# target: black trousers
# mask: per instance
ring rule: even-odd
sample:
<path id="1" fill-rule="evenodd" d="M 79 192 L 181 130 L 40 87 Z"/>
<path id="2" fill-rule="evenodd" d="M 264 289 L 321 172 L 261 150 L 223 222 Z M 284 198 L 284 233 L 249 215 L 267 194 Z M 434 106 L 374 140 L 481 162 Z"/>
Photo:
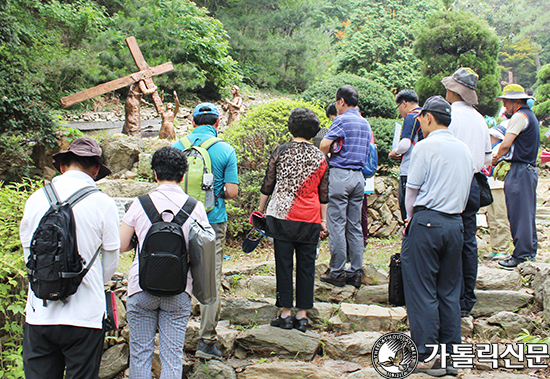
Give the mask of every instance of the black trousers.
<path id="1" fill-rule="evenodd" d="M 103 350 L 104 334 L 103 329 L 96 329 L 63 325 L 35 325 L 25 324 L 23 344 L 23 352 L 24 370 L 26 379 L 63 379 L 63 375 L 66 369 L 65 379 L 97 379 Z"/>
<path id="2" fill-rule="evenodd" d="M 408 228 L 408 233 L 403 239 L 401 255 L 404 291 L 411 336 L 418 348 L 419 360 L 424 360 L 430 355 L 432 348 L 426 348 L 426 344 L 447 344 L 447 352 L 452 353 L 452 345 L 461 343 L 460 293 L 461 271 L 461 253 L 463 242 L 463 227 L 460 215 L 448 215 L 427 209 L 415 212 Z"/>
<path id="3" fill-rule="evenodd" d="M 476 236 L 477 227 L 476 224 L 476 215 L 480 207 L 480 189 L 475 176 L 472 180 L 468 201 L 465 209 L 461 215 L 464 228 L 464 239 L 462 251 L 462 283 L 460 304 L 462 310 L 471 311 L 477 300 L 475 293 L 475 287 L 477 278 L 478 266 L 478 254 Z"/>
<path id="4" fill-rule="evenodd" d="M 407 217 L 406 207 L 405 202 L 406 190 L 407 176 L 400 176 L 399 181 L 398 194 L 398 198 L 401 215 L 403 221 L 405 221 Z"/>
<path id="5" fill-rule="evenodd" d="M 300 309 L 313 309 L 315 265 L 316 251 L 317 244 L 309 244 L 292 242 L 274 239 L 275 259 L 276 266 L 277 298 L 276 306 L 286 308 L 293 308 L 293 262 L 294 252 L 296 255 L 296 307 Z"/>

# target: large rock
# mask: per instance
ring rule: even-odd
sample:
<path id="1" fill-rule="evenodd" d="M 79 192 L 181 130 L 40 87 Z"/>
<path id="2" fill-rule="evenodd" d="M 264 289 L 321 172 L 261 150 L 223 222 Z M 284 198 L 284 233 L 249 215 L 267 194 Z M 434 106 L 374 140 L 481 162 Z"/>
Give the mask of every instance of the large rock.
<path id="1" fill-rule="evenodd" d="M 275 299 L 250 300 L 245 298 L 240 297 L 238 298 L 229 297 L 222 300 L 220 320 L 229 320 L 232 324 L 249 326 L 265 324 L 269 323 L 271 319 L 277 316 L 278 309 L 275 306 Z"/>
<path id="2" fill-rule="evenodd" d="M 354 286 L 350 285 L 346 285 L 342 287 L 338 287 L 321 281 L 315 281 L 315 288 L 314 297 L 315 301 L 323 302 L 340 303 L 348 301 L 349 302 L 353 301 L 353 296 L 356 290 Z"/>
<path id="3" fill-rule="evenodd" d="M 117 312 L 119 324 L 119 328 L 124 328 L 127 324 L 127 315 L 126 308 L 124 304 L 118 296 L 116 296 L 115 295 Z"/>
<path id="4" fill-rule="evenodd" d="M 389 277 L 388 273 L 384 270 L 371 265 L 364 265 L 363 268 L 362 283 L 366 285 L 381 285 L 389 283 Z"/>
<path id="5" fill-rule="evenodd" d="M 510 338 L 514 338 L 521 333 L 525 329 L 530 332 L 534 329 L 534 325 L 532 321 L 528 317 L 514 313 L 505 311 L 503 311 L 494 315 L 487 319 L 487 323 L 495 325 L 500 325 L 504 330 L 505 335 Z"/>
<path id="6" fill-rule="evenodd" d="M 298 378 L 319 379 L 336 379 L 341 377 L 335 370 L 323 367 L 319 367 L 313 364 L 304 362 L 274 362 L 272 363 L 266 363 L 258 364 L 246 367 L 243 372 L 239 373 L 237 377 L 239 379 L 294 379 Z"/>
<path id="7" fill-rule="evenodd" d="M 221 379 L 236 379 L 237 377 L 233 369 L 229 366 L 222 362 L 213 359 L 205 362 L 201 361 L 196 363 L 193 368 L 192 372 L 187 377 L 190 379 L 208 379 L 212 378 Z"/>
<path id="8" fill-rule="evenodd" d="M 146 147 L 145 144 L 141 138 L 134 137 L 121 134 L 117 134 L 116 136 L 105 139 L 101 144 L 103 160 L 106 166 L 110 168 L 113 173 L 117 173 L 132 169 L 135 162 L 138 162 L 140 153 L 144 151 Z"/>
<path id="9" fill-rule="evenodd" d="M 550 319 L 550 264 L 545 264 L 529 262 L 521 265 L 520 270 L 524 272 L 530 272 L 533 279 L 532 282 L 532 286 L 536 300 L 542 304 L 544 313 L 547 319 Z"/>
<path id="10" fill-rule="evenodd" d="M 520 291 L 509 291 L 487 290 L 475 290 L 477 301 L 471 312 L 472 316 L 475 318 L 482 316 L 488 316 L 503 311 L 513 311 L 526 305 L 533 299 L 533 295 Z"/>
<path id="11" fill-rule="evenodd" d="M 141 177 L 153 180 L 154 178 L 153 172 L 151 167 L 152 157 L 153 154 L 149 153 L 141 153 L 139 154 L 138 163 L 138 172 Z"/>
<path id="12" fill-rule="evenodd" d="M 478 274 L 476 284 L 476 290 L 517 290 L 521 285 L 522 281 L 521 276 L 517 270 L 509 271 L 495 268 L 491 268 L 479 265 Z"/>
<path id="13" fill-rule="evenodd" d="M 338 308 L 338 305 L 329 303 L 319 302 L 315 302 L 312 309 L 308 310 L 307 315 L 312 329 L 313 328 L 321 328 L 325 327 L 330 326 L 329 321 L 330 319 Z"/>
<path id="14" fill-rule="evenodd" d="M 470 317 L 462 317 L 461 320 L 461 335 L 464 337 L 473 337 L 474 329 L 474 321 L 473 317 L 469 316 Z"/>
<path id="15" fill-rule="evenodd" d="M 119 344 L 113 346 L 103 353 L 98 378 L 101 379 L 110 379 L 115 377 L 119 373 L 127 368 L 128 368 L 129 352 L 129 348 L 127 344 Z"/>
<path id="16" fill-rule="evenodd" d="M 147 194 L 153 191 L 157 188 L 158 184 L 154 183 L 137 181 L 125 180 L 114 180 L 102 179 L 96 183 L 97 185 L 103 192 L 112 197 L 134 198 L 142 195 Z"/>
<path id="17" fill-rule="evenodd" d="M 236 344 L 245 351 L 250 354 L 265 356 L 291 357 L 295 359 L 310 360 L 314 357 L 319 347 L 319 335 L 311 331 L 304 333 L 292 328 L 288 330 L 265 325 L 258 327 L 247 330 L 236 338 Z"/>
<path id="18" fill-rule="evenodd" d="M 342 303 L 338 314 L 330 320 L 336 330 L 345 331 L 385 331 L 403 321 L 406 317 L 406 311 L 403 307 L 387 308 L 375 305 L 352 304 Z"/>
<path id="19" fill-rule="evenodd" d="M 275 261 L 265 261 L 261 262 L 253 263 L 249 265 L 232 267 L 230 268 L 222 268 L 223 275 L 227 276 L 238 275 L 256 275 L 266 271 L 274 272 L 275 268 Z"/>
<path id="20" fill-rule="evenodd" d="M 321 339 L 324 352 L 331 359 L 338 359 L 349 361 L 359 357 L 367 355 L 372 352 L 372 348 L 377 339 L 381 337 L 383 333 L 373 332 L 359 332 L 355 333 L 333 337 L 326 336 Z"/>
<path id="21" fill-rule="evenodd" d="M 260 297 L 270 297 L 275 298 L 276 294 L 276 276 L 251 276 L 249 282 L 249 287 L 252 292 L 256 294 Z"/>
<path id="22" fill-rule="evenodd" d="M 496 325 L 492 325 L 488 323 L 485 319 L 478 319 L 474 321 L 474 334 L 479 337 L 483 340 L 490 340 L 494 336 L 499 335 L 500 331 L 500 327 Z"/>
<path id="23" fill-rule="evenodd" d="M 382 304 L 388 304 L 388 285 L 386 284 L 384 285 L 379 285 L 363 286 L 360 288 L 355 296 L 355 302 L 359 304 L 373 304 L 377 303 Z"/>

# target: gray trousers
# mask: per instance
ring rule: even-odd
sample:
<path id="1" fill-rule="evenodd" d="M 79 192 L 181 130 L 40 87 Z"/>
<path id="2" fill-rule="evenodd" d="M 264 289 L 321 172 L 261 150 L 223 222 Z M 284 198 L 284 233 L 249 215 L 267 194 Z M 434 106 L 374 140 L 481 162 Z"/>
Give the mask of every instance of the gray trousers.
<path id="1" fill-rule="evenodd" d="M 224 256 L 224 248 L 226 239 L 227 223 L 212 223 L 211 225 L 216 234 L 216 273 L 217 283 L 216 283 L 219 293 L 217 300 L 211 304 L 207 305 L 200 304 L 201 324 L 199 334 L 206 344 L 212 344 L 217 342 L 216 327 L 219 319 L 221 307 L 221 293 L 222 264 Z"/>
<path id="2" fill-rule="evenodd" d="M 332 274 L 339 275 L 345 271 L 352 274 L 360 271 L 362 267 L 364 247 L 361 223 L 361 211 L 364 194 L 364 178 L 362 172 L 331 167 L 329 171 L 329 200 L 327 208 L 327 225 L 329 233 L 329 246 L 331 254 L 330 269 Z M 350 261 L 350 267 L 345 270 L 346 256 Z"/>

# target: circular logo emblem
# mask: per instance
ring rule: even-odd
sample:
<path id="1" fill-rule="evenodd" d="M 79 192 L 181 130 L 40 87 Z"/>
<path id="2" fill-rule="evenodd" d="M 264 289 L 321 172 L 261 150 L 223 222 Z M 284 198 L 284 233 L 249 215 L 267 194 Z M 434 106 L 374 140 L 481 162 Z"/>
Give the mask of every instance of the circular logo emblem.
<path id="1" fill-rule="evenodd" d="M 374 344 L 372 350 L 372 364 L 376 371 L 383 377 L 388 379 L 393 378 L 407 378 L 414 370 L 418 363 L 418 351 L 416 346 L 412 339 L 404 333 L 398 332 L 392 332 L 381 336 Z"/>

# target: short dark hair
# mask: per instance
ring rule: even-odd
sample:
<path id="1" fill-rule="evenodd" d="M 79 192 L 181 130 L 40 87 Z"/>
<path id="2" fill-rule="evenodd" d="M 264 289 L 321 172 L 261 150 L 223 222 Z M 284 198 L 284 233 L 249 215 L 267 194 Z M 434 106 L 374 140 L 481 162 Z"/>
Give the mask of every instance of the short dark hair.
<path id="1" fill-rule="evenodd" d="M 410 89 L 405 89 L 400 91 L 397 95 L 395 100 L 398 105 L 404 101 L 409 102 L 419 103 L 419 99 L 417 94 L 414 90 Z"/>
<path id="2" fill-rule="evenodd" d="M 529 88 L 525 90 L 525 93 L 530 96 L 533 96 L 534 94 L 534 90 L 530 88 Z"/>
<path id="3" fill-rule="evenodd" d="M 326 106 L 325 111 L 326 111 L 326 115 L 329 119 L 331 115 L 336 116 L 337 116 L 337 111 L 336 107 L 334 103 L 330 103 L 330 104 Z"/>
<path id="4" fill-rule="evenodd" d="M 217 121 L 219 117 L 215 115 L 211 114 L 199 114 L 193 118 L 193 120 L 196 126 L 207 125 L 214 125 Z M 208 111 L 211 109 L 208 107 L 204 107 L 199 110 L 200 111 Z"/>
<path id="5" fill-rule="evenodd" d="M 187 159 L 181 150 L 171 147 L 164 147 L 154 152 L 151 163 L 152 170 L 156 173 L 158 180 L 162 180 L 175 181 L 179 183 L 182 179 L 184 174 L 187 170 L 188 166 Z"/>
<path id="6" fill-rule="evenodd" d="M 291 111 L 288 122 L 288 128 L 291 134 L 295 137 L 300 137 L 304 138 L 308 140 L 312 138 L 319 132 L 320 128 L 320 122 L 316 114 L 312 110 L 305 108 L 297 108 Z"/>
<path id="7" fill-rule="evenodd" d="M 344 85 L 337 90 L 336 95 L 336 100 L 339 100 L 343 98 L 348 106 L 353 107 L 357 106 L 358 102 L 358 93 L 356 89 L 352 86 L 350 85 Z"/>
<path id="8" fill-rule="evenodd" d="M 419 115 L 420 116 L 425 116 L 425 114 L 430 113 L 438 124 L 448 127 L 450 125 L 451 121 L 451 116 L 449 115 L 438 112 L 432 112 L 428 110 L 422 110 Z"/>
<path id="9" fill-rule="evenodd" d="M 82 169 L 86 170 L 99 165 L 98 158 L 94 157 L 85 157 L 79 156 L 71 152 L 67 152 L 61 160 L 66 166 L 70 166 L 74 164 Z"/>

